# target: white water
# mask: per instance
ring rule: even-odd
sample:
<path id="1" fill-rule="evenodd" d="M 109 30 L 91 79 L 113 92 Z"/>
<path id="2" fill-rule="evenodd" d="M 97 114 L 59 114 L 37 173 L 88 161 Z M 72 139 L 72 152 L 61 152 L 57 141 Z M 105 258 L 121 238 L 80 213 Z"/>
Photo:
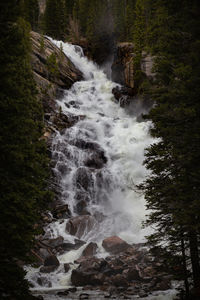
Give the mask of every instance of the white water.
<path id="1" fill-rule="evenodd" d="M 99 246 L 99 256 L 107 256 L 101 245 L 102 240 L 108 236 L 116 235 L 130 243 L 144 242 L 147 231 L 140 228 L 146 214 L 144 197 L 135 190 L 135 185 L 143 181 L 148 171 L 143 167 L 144 151 L 153 141 L 149 133 L 150 122 L 137 122 L 137 109 L 130 115 L 116 103 L 111 91 L 116 84 L 107 79 L 106 75 L 93 63 L 86 58 L 79 47 L 68 44 L 62 44 L 65 53 L 75 65 L 84 74 L 84 80 L 74 84 L 70 90 L 66 91 L 63 99 L 57 102 L 64 114 L 83 116 L 78 123 L 61 134 L 58 132 L 53 141 L 53 159 L 56 160 L 55 172 L 60 183 L 62 191 L 62 202 L 68 204 L 73 214 L 76 215 L 76 196 L 77 190 L 87 198 L 88 204 L 87 210 L 93 215 L 102 213 L 105 217 L 101 223 L 97 222 L 91 231 L 85 233 L 82 239 L 88 242 L 93 241 L 97 242 Z M 65 274 L 62 263 L 71 262 L 79 258 L 83 250 L 87 246 L 82 246 L 79 250 L 71 251 L 59 257 L 60 267 L 54 272 L 50 274 L 40 274 L 38 269 L 28 268 L 28 278 L 37 290 L 44 290 L 37 282 L 37 278 L 41 276 L 46 277 L 46 284 L 45 288 L 49 289 L 49 281 L 53 290 L 70 286 L 70 272 Z M 98 144 L 104 151 L 107 161 L 102 169 L 95 170 L 85 167 L 84 163 L 90 155 L 89 150 L 77 147 L 76 143 L 81 140 Z M 62 222 L 58 221 L 51 224 L 46 228 L 46 235 L 55 238 L 62 235 L 67 242 L 74 242 L 74 237 L 65 232 L 66 220 Z M 76 184 L 77 169 L 84 167 L 84 173 L 90 177 L 89 184 L 86 190 Z M 169 294 L 169 298 L 151 298 L 154 299 L 171 299 Z M 60 42 L 53 42 L 60 47 Z M 77 266 L 72 264 L 71 270 Z M 63 172 L 63 166 L 66 167 Z"/>

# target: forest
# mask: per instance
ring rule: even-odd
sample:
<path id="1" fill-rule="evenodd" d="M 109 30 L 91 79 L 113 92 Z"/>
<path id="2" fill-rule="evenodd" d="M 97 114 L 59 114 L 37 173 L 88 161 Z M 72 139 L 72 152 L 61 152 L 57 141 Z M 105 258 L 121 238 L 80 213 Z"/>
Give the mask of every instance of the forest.
<path id="1" fill-rule="evenodd" d="M 36 87 L 31 68 L 31 51 L 30 30 L 40 33 L 42 37 L 49 36 L 57 40 L 74 44 L 87 49 L 90 58 L 100 65 L 110 56 L 118 43 L 126 42 L 133 43 L 134 47 L 133 63 L 134 67 L 133 75 L 135 83 L 134 92 L 140 99 L 149 98 L 154 102 L 151 110 L 143 116 L 145 120 L 153 122 L 149 134 L 159 142 L 151 144 L 145 151 L 145 166 L 149 172 L 144 181 L 137 186 L 138 190 L 143 193 L 146 201 L 146 208 L 150 211 L 143 225 L 145 227 L 151 226 L 155 229 L 147 238 L 147 245 L 153 255 L 161 257 L 163 263 L 161 267 L 176 280 L 183 283 L 179 288 L 177 299 L 200 300 L 200 135 L 200 2 L 195 0 L 61 0 L 3 0 L 0 4 L 0 48 L 1 52 L 0 61 L 0 155 L 0 188 L 1 192 L 0 207 L 0 289 L 1 299 L 16 300 L 36 299 L 30 292 L 30 285 L 26 279 L 23 265 L 32 263 L 31 250 L 35 242 L 35 237 L 42 232 L 42 228 L 34 225 L 40 223 L 40 216 L 55 195 L 49 186 L 51 174 L 50 159 L 46 143 L 41 137 L 44 131 L 44 109 Z M 141 69 L 141 62 L 143 50 L 155 58 L 153 71 L 156 75 L 152 78 L 147 78 Z M 41 5 L 45 1 L 45 10 L 41 12 Z"/>

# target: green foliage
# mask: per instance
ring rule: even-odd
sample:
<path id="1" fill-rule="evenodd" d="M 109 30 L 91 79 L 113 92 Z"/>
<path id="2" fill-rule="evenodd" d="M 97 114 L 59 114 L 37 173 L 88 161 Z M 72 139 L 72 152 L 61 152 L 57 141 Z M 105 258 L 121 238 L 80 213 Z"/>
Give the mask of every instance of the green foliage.
<path id="1" fill-rule="evenodd" d="M 156 73 L 156 78 L 152 86 L 146 87 L 156 105 L 152 109 L 147 117 L 153 121 L 151 133 L 154 137 L 159 138 L 158 142 L 149 147 L 146 153 L 145 165 L 152 172 L 141 187 L 144 190 L 148 208 L 151 212 L 146 224 L 155 227 L 155 233 L 149 236 L 149 243 L 154 251 L 158 251 L 165 259 L 168 271 L 174 274 L 175 278 L 185 280 L 185 299 L 189 299 L 189 280 L 193 282 L 194 289 L 191 299 L 198 299 L 197 292 L 200 286 L 200 261 L 198 251 L 198 243 L 200 230 L 199 191 L 200 174 L 199 170 L 200 136 L 199 132 L 200 120 L 199 86 L 200 81 L 199 52 L 200 21 L 199 14 L 200 9 L 198 1 L 168 1 L 138 0 L 136 4 L 135 41 L 137 48 L 141 51 L 145 46 L 156 57 L 154 69 Z M 188 269 L 188 264 L 191 264 L 192 272 Z M 145 31 L 141 40 L 142 27 Z M 139 8 L 141 13 L 136 13 Z"/>
<path id="2" fill-rule="evenodd" d="M 14 0 L 12 1 L 4 1 L 0 3 L 1 8 L 0 19 L 1 24 L 0 31 L 0 49 L 1 53 L 0 60 L 0 120 L 1 124 L 0 129 L 0 188 L 1 192 L 0 207 L 0 262 L 1 266 L 0 271 L 0 285 L 1 299 L 31 299 L 28 290 L 28 283 L 23 279 L 24 275 L 23 270 L 17 266 L 17 262 L 21 260 L 25 262 L 29 261 L 28 254 L 34 242 L 34 235 L 37 233 L 33 226 L 39 221 L 40 211 L 45 208 L 50 197 L 47 187 L 48 173 L 48 161 L 45 144 L 39 139 L 42 135 L 43 123 L 42 107 L 37 97 L 37 92 L 33 78 L 30 63 L 30 56 L 29 27 L 23 19 L 18 17 L 20 11 L 19 7 Z"/>
<path id="3" fill-rule="evenodd" d="M 45 33 L 50 36 L 59 40 L 59 39 L 64 40 L 66 36 L 67 26 L 67 19 L 65 7 L 65 1 L 63 0 L 47 0 L 46 7 L 45 15 L 44 17 L 45 29 Z"/>
<path id="4" fill-rule="evenodd" d="M 43 53 L 44 53 L 45 47 L 44 39 L 44 35 L 42 33 L 40 40 L 40 52 Z"/>
<path id="5" fill-rule="evenodd" d="M 20 0 L 19 2 L 21 13 L 20 11 L 20 15 L 24 17 L 26 21 L 30 23 L 32 28 L 32 30 L 37 30 L 38 28 L 39 11 L 39 7 L 38 0 Z"/>
<path id="6" fill-rule="evenodd" d="M 58 74 L 59 73 L 57 60 L 56 55 L 57 54 L 53 53 L 47 58 L 47 62 L 46 60 L 48 71 L 49 71 L 51 76 L 56 77 Z"/>

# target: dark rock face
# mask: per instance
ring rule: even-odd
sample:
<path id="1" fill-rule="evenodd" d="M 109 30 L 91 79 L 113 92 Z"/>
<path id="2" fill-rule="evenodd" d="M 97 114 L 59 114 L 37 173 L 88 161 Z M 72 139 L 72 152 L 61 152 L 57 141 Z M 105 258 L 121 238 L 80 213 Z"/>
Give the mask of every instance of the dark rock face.
<path id="1" fill-rule="evenodd" d="M 54 208 L 52 214 L 53 212 L 53 217 L 57 219 L 63 218 L 67 218 L 71 216 L 71 211 L 70 213 L 69 207 L 66 203 L 65 205 L 59 205 Z"/>
<path id="2" fill-rule="evenodd" d="M 44 239 L 43 244 L 45 244 L 47 247 L 52 248 L 56 248 L 62 245 L 64 241 L 64 238 L 60 236 L 58 238 L 46 240 L 46 242 Z"/>
<path id="3" fill-rule="evenodd" d="M 88 168 L 83 167 L 79 167 L 76 172 L 75 179 L 76 184 L 77 188 L 81 189 L 85 189 L 83 190 L 88 191 L 90 187 L 94 186 L 93 185 L 93 181 L 92 174 Z"/>
<path id="4" fill-rule="evenodd" d="M 127 87 L 117 87 L 113 88 L 112 92 L 115 97 L 115 99 L 119 102 L 121 107 L 125 108 L 126 107 L 130 104 L 133 99 L 135 93 L 134 89 Z"/>
<path id="5" fill-rule="evenodd" d="M 77 236 L 79 238 L 80 238 L 85 234 L 92 230 L 95 225 L 96 221 L 95 220 L 92 216 L 86 215 L 82 215 L 84 216 L 79 216 L 71 218 L 66 225 L 66 230 L 69 234 Z"/>
<path id="6" fill-rule="evenodd" d="M 76 250 L 78 249 L 85 244 L 85 242 L 77 239 L 76 238 L 75 243 L 63 243 L 61 247 L 64 252 L 67 251 Z"/>
<path id="7" fill-rule="evenodd" d="M 67 273 L 70 269 L 70 264 L 66 263 L 65 262 L 64 267 L 65 273 Z"/>
<path id="8" fill-rule="evenodd" d="M 58 267 L 60 264 L 56 256 L 54 255 L 50 255 L 52 256 L 47 257 L 44 262 L 44 265 L 45 267 L 52 266 Z"/>
<path id="9" fill-rule="evenodd" d="M 34 77 L 37 84 L 40 99 L 42 99 L 46 112 L 51 111 L 55 109 L 55 97 L 58 96 L 60 89 L 69 89 L 72 85 L 75 82 L 82 79 L 82 74 L 64 54 L 63 52 L 61 56 L 61 50 L 45 37 L 42 37 L 39 33 L 31 32 L 32 50 L 32 54 L 31 59 Z M 57 70 L 56 74 L 52 75 L 48 68 L 48 58 L 54 53 L 56 57 L 56 62 Z"/>
<path id="10" fill-rule="evenodd" d="M 117 236 L 114 236 L 107 238 L 103 240 L 102 245 L 105 250 L 110 253 L 115 254 L 125 251 L 129 246 L 129 244 L 128 244 L 124 241 L 118 237 Z"/>
<path id="11" fill-rule="evenodd" d="M 86 247 L 82 253 L 82 256 L 93 256 L 97 253 L 97 249 L 98 247 L 96 243 L 90 242 L 92 243 L 89 243 L 87 247 Z"/>
<path id="12" fill-rule="evenodd" d="M 134 88 L 134 77 L 133 79 L 134 73 L 134 66 L 133 61 L 134 53 L 134 45 L 131 43 L 119 43 L 117 46 L 112 67 L 112 80 L 118 83 L 131 88 Z"/>

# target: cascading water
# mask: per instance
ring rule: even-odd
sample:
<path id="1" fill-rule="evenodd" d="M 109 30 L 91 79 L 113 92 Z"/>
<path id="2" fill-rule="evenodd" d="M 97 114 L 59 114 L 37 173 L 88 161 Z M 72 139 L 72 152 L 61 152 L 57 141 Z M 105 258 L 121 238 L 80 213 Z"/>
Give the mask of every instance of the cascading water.
<path id="1" fill-rule="evenodd" d="M 64 273 L 63 263 L 71 263 L 71 270 L 78 265 L 72 263 L 81 256 L 83 250 L 90 241 L 95 242 L 99 245 L 97 256 L 104 258 L 107 254 L 101 245 L 103 239 L 110 236 L 116 235 L 129 243 L 139 243 L 144 241 L 144 237 L 147 232 L 141 228 L 141 223 L 145 218 L 145 206 L 144 197 L 133 188 L 144 179 L 147 172 L 143 164 L 145 148 L 153 142 L 152 137 L 148 134 L 150 122 L 137 122 L 137 113 L 128 114 L 114 99 L 112 90 L 117 84 L 108 80 L 104 72 L 84 56 L 80 47 L 62 43 L 63 51 L 84 75 L 84 81 L 76 82 L 71 89 L 66 91 L 62 100 L 57 101 L 63 113 L 69 116 L 74 115 L 79 116 L 79 121 L 73 126 L 61 132 L 57 132 L 52 145 L 52 158 L 55 162 L 54 171 L 61 188 L 61 202 L 68 205 L 73 216 L 87 214 L 96 218 L 90 229 L 81 233 L 81 239 L 87 243 L 77 250 L 70 251 L 58 257 L 61 264 L 55 272 L 42 276 L 46 276 L 46 286 L 41 288 L 38 283 L 39 269 L 28 268 L 28 279 L 33 285 L 35 290 L 43 289 L 49 289 L 49 282 L 51 282 L 51 289 L 65 288 L 70 285 L 71 271 Z M 67 219 L 56 221 L 47 226 L 45 230 L 48 237 L 54 238 L 61 236 L 68 242 L 74 242 L 75 237 L 66 232 Z M 53 42 L 60 46 L 60 42 Z M 45 299 L 57 299 L 50 297 Z"/>

